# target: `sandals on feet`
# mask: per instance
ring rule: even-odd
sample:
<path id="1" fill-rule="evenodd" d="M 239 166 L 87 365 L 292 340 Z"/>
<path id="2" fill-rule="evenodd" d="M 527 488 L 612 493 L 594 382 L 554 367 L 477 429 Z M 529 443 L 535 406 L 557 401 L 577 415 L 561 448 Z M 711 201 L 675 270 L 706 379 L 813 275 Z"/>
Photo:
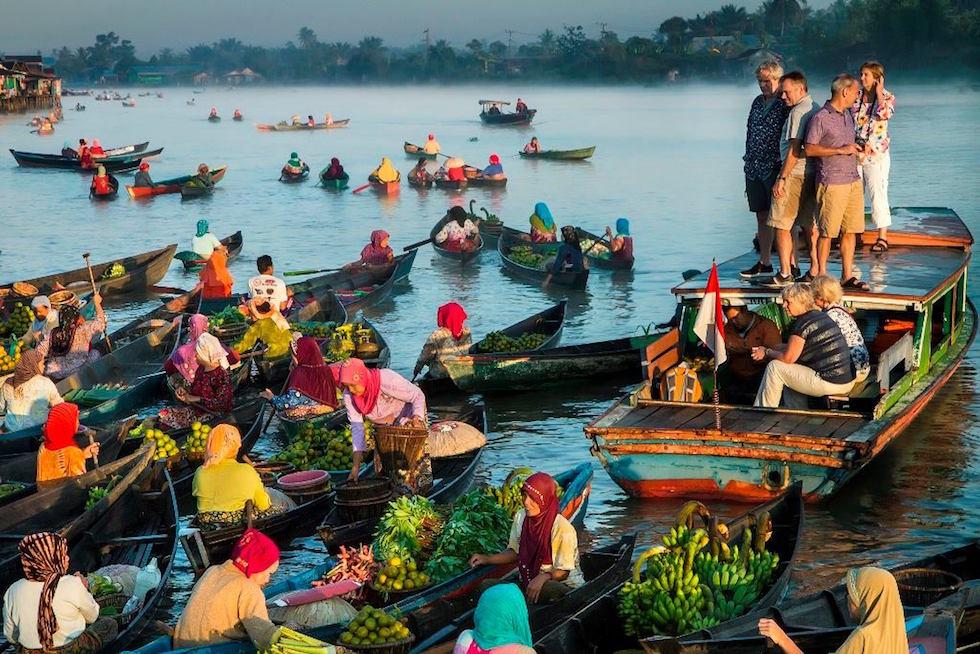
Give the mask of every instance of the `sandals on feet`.
<path id="1" fill-rule="evenodd" d="M 860 280 L 855 277 L 851 277 L 841 284 L 843 290 L 868 291 L 871 289 L 866 282 Z"/>
<path id="2" fill-rule="evenodd" d="M 882 238 L 878 238 L 874 244 L 870 248 L 871 253 L 886 253 L 889 249 L 889 245 L 887 240 Z"/>

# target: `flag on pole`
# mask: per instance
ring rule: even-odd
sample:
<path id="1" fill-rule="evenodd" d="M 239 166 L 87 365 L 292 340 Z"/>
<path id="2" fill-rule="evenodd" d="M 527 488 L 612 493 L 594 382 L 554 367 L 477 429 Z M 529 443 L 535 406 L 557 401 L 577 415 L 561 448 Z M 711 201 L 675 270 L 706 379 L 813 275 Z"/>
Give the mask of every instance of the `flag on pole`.
<path id="1" fill-rule="evenodd" d="M 715 371 L 727 360 L 727 353 L 725 344 L 724 317 L 716 264 L 713 261 L 708 283 L 700 305 L 693 330 L 702 342 L 713 352 L 715 361 Z"/>

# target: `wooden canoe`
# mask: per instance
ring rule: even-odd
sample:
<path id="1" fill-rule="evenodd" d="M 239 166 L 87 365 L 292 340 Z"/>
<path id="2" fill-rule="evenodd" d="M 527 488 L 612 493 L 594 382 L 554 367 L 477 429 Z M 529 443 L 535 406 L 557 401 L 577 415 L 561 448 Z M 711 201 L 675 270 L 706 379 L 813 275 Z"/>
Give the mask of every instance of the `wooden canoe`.
<path id="1" fill-rule="evenodd" d="M 238 122 L 242 122 L 244 119 L 242 115 L 234 115 L 232 119 L 234 121 Z"/>
<path id="2" fill-rule="evenodd" d="M 111 174 L 107 173 L 110 190 L 105 193 L 96 193 L 94 185 L 91 186 L 89 195 L 91 199 L 103 201 L 113 199 L 118 195 L 119 183 L 118 179 Z"/>
<path id="3" fill-rule="evenodd" d="M 592 268 L 599 268 L 615 270 L 632 270 L 634 263 L 634 258 L 627 259 L 617 258 L 608 250 L 609 242 L 605 237 L 596 235 L 576 226 L 576 231 L 580 241 L 587 239 L 600 243 L 591 249 L 583 247 L 583 251 Z M 601 256 L 602 252 L 599 247 L 605 247 L 605 254 L 608 256 Z"/>
<path id="4" fill-rule="evenodd" d="M 408 183 L 410 187 L 423 190 L 432 188 L 434 181 L 429 176 L 425 181 L 421 181 L 413 175 L 408 176 Z"/>
<path id="5" fill-rule="evenodd" d="M 406 141 L 403 146 L 405 154 L 416 159 L 423 158 L 430 160 L 435 160 L 439 157 L 438 153 L 428 153 L 424 151 L 424 148 Z"/>
<path id="6" fill-rule="evenodd" d="M 293 125 L 282 122 L 275 124 L 259 124 L 255 127 L 260 131 L 280 132 L 291 131 L 307 131 L 342 128 L 349 124 L 350 118 L 346 119 L 336 120 L 329 124 L 325 123 L 317 123 L 312 127 L 306 124 L 301 124 Z"/>
<path id="7" fill-rule="evenodd" d="M 208 196 L 212 195 L 214 191 L 214 187 L 191 183 L 187 183 L 180 187 L 181 200 L 185 200 Z"/>
<path id="8" fill-rule="evenodd" d="M 197 175 L 186 175 L 157 182 L 151 187 L 137 187 L 127 184 L 126 189 L 131 198 L 136 198 L 151 197 L 156 195 L 165 194 L 180 193 L 182 186 Z M 227 170 L 227 165 L 211 169 L 209 173 L 213 184 L 215 184 L 222 180 Z"/>
<path id="9" fill-rule="evenodd" d="M 520 278 L 541 285 L 550 277 L 550 284 L 569 288 L 573 290 L 585 290 L 590 272 L 588 268 L 581 271 L 570 271 L 551 274 L 545 267 L 533 268 L 517 262 L 509 257 L 510 248 L 519 245 L 530 246 L 534 253 L 546 256 L 554 255 L 558 248 L 558 244 L 532 244 L 528 235 L 523 232 L 504 226 L 498 241 L 497 246 L 504 268 Z"/>
<path id="10" fill-rule="evenodd" d="M 754 528 L 757 515 L 768 511 L 773 525 L 773 536 L 767 544 L 767 549 L 779 555 L 779 561 L 768 589 L 744 615 L 711 628 L 711 633 L 723 632 L 735 623 L 754 625 L 757 634 L 758 620 L 785 595 L 792 574 L 793 560 L 800 543 L 804 518 L 803 500 L 800 484 L 795 484 L 778 498 L 759 506 L 727 523 L 730 543 L 740 542 L 745 527 Z M 573 614 L 569 615 L 551 631 L 544 634 L 535 634 L 535 648 L 541 654 L 557 654 L 561 652 L 580 651 L 612 652 L 622 649 L 638 650 L 638 638 L 625 635 L 618 613 L 619 593 L 622 586 L 617 586 Z"/>
<path id="11" fill-rule="evenodd" d="M 75 156 L 68 156 L 56 154 L 30 153 L 11 149 L 10 151 L 20 166 L 69 169 L 90 170 L 81 168 L 81 163 L 76 152 Z M 107 171 L 120 171 L 120 161 L 128 161 L 142 154 L 148 146 L 149 142 L 105 150 L 106 155 L 92 159 L 98 165 L 106 165 Z"/>
<path id="12" fill-rule="evenodd" d="M 198 272 L 203 268 L 207 261 L 202 259 L 199 259 L 197 253 L 188 250 L 176 253 L 175 258 L 181 261 L 186 272 Z M 240 230 L 229 236 L 219 240 L 228 249 L 227 260 L 230 262 L 239 256 L 243 248 L 243 237 Z"/>
<path id="13" fill-rule="evenodd" d="M 544 150 L 536 153 L 520 151 L 518 154 L 523 158 L 534 159 L 569 160 L 584 160 L 590 158 L 594 153 L 596 146 L 591 146 L 583 148 L 566 150 Z"/>
<path id="14" fill-rule="evenodd" d="M 92 270 L 99 292 L 104 296 L 143 292 L 146 287 L 154 285 L 164 277 L 176 252 L 177 244 L 172 244 L 159 249 L 128 257 L 108 261 L 92 265 Z M 38 294 L 49 294 L 54 291 L 69 287 L 83 291 L 92 290 L 88 268 L 83 268 L 19 281 L 38 288 Z M 116 262 L 122 264 L 126 271 L 122 276 L 103 280 L 103 273 Z M 12 283 L 0 284 L 0 289 L 12 289 Z M 25 304 L 29 304 L 31 297 L 21 299 Z"/>
<path id="15" fill-rule="evenodd" d="M 106 515 L 150 464 L 153 456 L 153 447 L 146 447 L 133 454 L 76 477 L 55 482 L 45 483 L 43 488 L 28 496 L 0 508 L 0 585 L 6 588 L 23 574 L 16 543 L 25 535 L 45 531 L 57 532 L 68 540 L 70 546 L 76 543 L 102 516 Z M 90 487 L 104 484 L 115 477 L 120 479 L 108 493 L 91 508 L 85 509 Z"/>
<path id="16" fill-rule="evenodd" d="M 216 123 L 221 121 L 221 117 L 217 115 L 211 115 L 213 116 L 209 116 L 207 120 L 210 122 Z"/>
<path id="17" fill-rule="evenodd" d="M 310 173 L 309 166 L 305 165 L 300 173 L 294 173 L 283 168 L 280 175 L 279 181 L 283 183 L 298 183 L 308 180 Z"/>
<path id="18" fill-rule="evenodd" d="M 444 178 L 436 177 L 433 184 L 438 188 L 445 190 L 463 190 L 467 188 L 481 188 L 485 187 L 492 188 L 502 188 L 506 186 L 508 179 L 504 178 L 468 177 L 464 180 L 451 180 Z"/>
<path id="19" fill-rule="evenodd" d="M 400 179 L 392 182 L 381 182 L 373 180 L 369 178 L 369 182 L 371 189 L 380 195 L 394 195 L 400 192 Z"/>
<path id="20" fill-rule="evenodd" d="M 407 278 L 414 264 L 418 249 L 413 249 L 403 254 L 396 255 L 392 263 L 385 266 L 362 266 L 354 270 L 343 270 L 310 278 L 290 285 L 294 293 L 294 304 L 301 301 L 296 299 L 296 295 L 308 293 L 318 288 L 328 287 L 334 290 L 347 312 L 348 316 L 375 305 L 389 297 L 395 285 Z"/>
<path id="21" fill-rule="evenodd" d="M 482 236 L 477 234 L 475 238 L 467 239 L 467 242 L 473 244 L 474 248 L 468 251 L 455 251 L 447 249 L 440 244 L 436 242 L 436 236 L 446 224 L 455 219 L 448 215 L 440 220 L 430 231 L 430 237 L 434 250 L 443 257 L 456 261 L 463 265 L 471 261 L 480 255 L 484 248 L 484 244 Z"/>
<path id="22" fill-rule="evenodd" d="M 329 190 L 344 190 L 348 188 L 349 178 L 349 174 L 344 173 L 343 177 L 332 179 L 325 177 L 325 171 L 321 171 L 319 177 L 321 186 Z"/>

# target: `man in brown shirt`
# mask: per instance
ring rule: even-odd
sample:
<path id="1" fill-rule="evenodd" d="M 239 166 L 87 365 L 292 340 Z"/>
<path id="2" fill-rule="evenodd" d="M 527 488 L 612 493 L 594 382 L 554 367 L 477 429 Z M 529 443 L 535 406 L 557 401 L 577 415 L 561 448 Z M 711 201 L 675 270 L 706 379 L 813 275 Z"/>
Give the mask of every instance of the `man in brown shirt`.
<path id="1" fill-rule="evenodd" d="M 736 401 L 743 394 L 747 397 L 753 397 L 761 381 L 765 368 L 765 362 L 754 361 L 750 355 L 754 346 L 774 347 L 782 343 L 780 330 L 773 321 L 749 310 L 744 303 L 736 299 L 725 300 L 724 312 L 727 319 L 725 327 L 725 342 L 728 359 L 726 366 L 729 383 L 722 385 L 721 390 L 727 402 Z"/>

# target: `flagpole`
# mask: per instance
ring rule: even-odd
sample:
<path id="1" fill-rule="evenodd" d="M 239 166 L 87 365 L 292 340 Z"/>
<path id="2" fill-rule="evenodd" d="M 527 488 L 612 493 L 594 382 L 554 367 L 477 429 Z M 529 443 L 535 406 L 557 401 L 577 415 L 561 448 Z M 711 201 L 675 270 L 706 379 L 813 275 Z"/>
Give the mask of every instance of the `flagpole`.
<path id="1" fill-rule="evenodd" d="M 715 427 L 720 433 L 722 429 L 721 420 L 720 401 L 717 371 L 717 365 L 714 369 L 714 381 L 713 398 L 715 421 Z"/>

